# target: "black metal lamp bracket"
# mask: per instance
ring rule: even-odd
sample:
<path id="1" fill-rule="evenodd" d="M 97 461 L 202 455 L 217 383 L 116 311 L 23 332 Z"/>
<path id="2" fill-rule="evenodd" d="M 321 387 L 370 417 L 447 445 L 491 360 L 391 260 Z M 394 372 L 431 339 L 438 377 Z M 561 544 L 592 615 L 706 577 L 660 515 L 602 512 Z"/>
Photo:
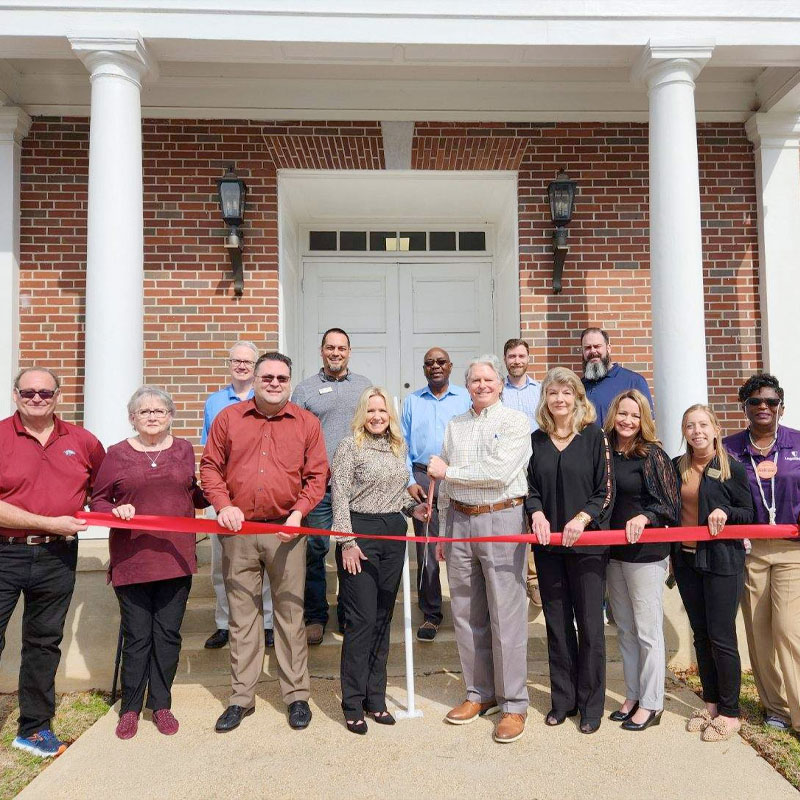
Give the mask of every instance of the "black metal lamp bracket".
<path id="1" fill-rule="evenodd" d="M 564 265 L 568 251 L 567 240 L 567 231 L 565 227 L 558 227 L 553 234 L 553 251 L 554 255 L 553 278 L 553 294 L 559 294 L 562 290 L 562 278 Z"/>

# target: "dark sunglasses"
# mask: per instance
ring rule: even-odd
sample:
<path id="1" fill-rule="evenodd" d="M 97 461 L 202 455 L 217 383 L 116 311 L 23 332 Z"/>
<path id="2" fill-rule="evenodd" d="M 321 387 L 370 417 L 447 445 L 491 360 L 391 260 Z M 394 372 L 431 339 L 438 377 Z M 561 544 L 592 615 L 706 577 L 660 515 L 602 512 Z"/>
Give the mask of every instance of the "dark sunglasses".
<path id="1" fill-rule="evenodd" d="M 771 408 L 776 408 L 783 402 L 778 398 L 750 397 L 744 402 L 751 407 L 758 407 L 764 404 L 768 405 Z"/>
<path id="2" fill-rule="evenodd" d="M 271 384 L 275 379 L 280 384 L 287 384 L 290 380 L 290 376 L 284 375 L 279 375 L 268 374 L 259 376 L 259 380 L 263 383 L 267 384 Z"/>
<path id="3" fill-rule="evenodd" d="M 58 390 L 40 390 L 28 389 L 24 390 L 18 389 L 17 392 L 20 397 L 26 400 L 34 399 L 38 395 L 43 400 L 47 401 L 52 399 L 56 394 Z"/>
<path id="4" fill-rule="evenodd" d="M 444 358 L 439 358 L 437 359 L 428 359 L 423 362 L 423 366 L 427 368 L 431 368 L 435 365 L 441 366 L 441 367 L 445 366 L 450 362 Z"/>

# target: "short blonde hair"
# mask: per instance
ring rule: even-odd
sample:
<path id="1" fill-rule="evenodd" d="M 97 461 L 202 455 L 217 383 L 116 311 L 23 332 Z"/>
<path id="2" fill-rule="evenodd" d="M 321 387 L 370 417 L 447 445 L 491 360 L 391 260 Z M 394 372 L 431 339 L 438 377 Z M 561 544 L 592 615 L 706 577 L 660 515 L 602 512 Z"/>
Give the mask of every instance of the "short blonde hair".
<path id="1" fill-rule="evenodd" d="M 730 459 L 722 443 L 721 427 L 716 414 L 708 405 L 698 403 L 691 406 L 685 411 L 682 418 L 681 427 L 682 435 L 688 416 L 695 411 L 701 411 L 707 414 L 715 430 L 714 447 L 715 455 L 719 463 L 721 481 L 726 481 L 731 478 Z M 691 446 L 686 439 L 686 452 L 680 456 L 678 463 L 678 469 L 684 482 L 689 479 L 691 472 L 693 451 Z"/>
<path id="2" fill-rule="evenodd" d="M 564 385 L 571 388 L 575 396 L 575 405 L 572 420 L 572 428 L 574 433 L 579 433 L 587 426 L 596 421 L 597 417 L 596 411 L 593 405 L 588 399 L 582 382 L 575 372 L 566 367 L 558 366 L 548 371 L 542 383 L 541 392 L 536 414 L 536 419 L 540 429 L 547 434 L 554 433 L 556 429 L 555 422 L 547 405 L 547 390 L 554 385 Z"/>
<path id="3" fill-rule="evenodd" d="M 631 389 L 618 394 L 610 405 L 605 418 L 604 429 L 612 445 L 616 446 L 617 440 L 615 425 L 615 419 L 622 401 L 626 399 L 633 401 L 638 407 L 640 415 L 640 427 L 626 455 L 630 454 L 640 457 L 645 457 L 648 453 L 651 445 L 662 445 L 657 437 L 655 424 L 648 400 L 639 390 Z"/>
<path id="4" fill-rule="evenodd" d="M 351 424 L 355 443 L 357 447 L 362 447 L 367 432 L 365 426 L 369 401 L 373 396 L 379 396 L 383 398 L 389 417 L 389 426 L 386 434 L 389 440 L 391 449 L 394 455 L 399 457 L 404 453 L 405 443 L 392 399 L 385 388 L 376 386 L 370 386 L 362 392 Z"/>

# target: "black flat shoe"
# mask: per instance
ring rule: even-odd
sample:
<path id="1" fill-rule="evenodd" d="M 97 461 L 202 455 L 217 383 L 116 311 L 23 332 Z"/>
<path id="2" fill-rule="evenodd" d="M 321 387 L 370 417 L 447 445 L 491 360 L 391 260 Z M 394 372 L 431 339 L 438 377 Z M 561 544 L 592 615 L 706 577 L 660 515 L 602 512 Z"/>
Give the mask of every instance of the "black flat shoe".
<path id="1" fill-rule="evenodd" d="M 626 713 L 618 710 L 614 712 L 609 715 L 609 720 L 616 722 L 625 722 L 629 720 L 639 708 L 638 700 L 631 709 Z"/>
<path id="2" fill-rule="evenodd" d="M 384 725 L 392 725 L 396 724 L 396 720 L 388 711 L 384 710 L 385 711 L 371 712 L 367 712 L 368 714 L 376 723 Z"/>
<path id="3" fill-rule="evenodd" d="M 596 732 L 600 727 L 601 723 L 601 719 L 590 720 L 588 719 L 582 719 L 580 723 L 579 729 L 581 733 L 586 734 L 592 734 Z"/>
<path id="4" fill-rule="evenodd" d="M 255 709 L 254 707 L 247 709 L 237 705 L 230 705 L 217 720 L 215 727 L 215 732 L 228 732 L 238 727 L 244 717 L 248 716 L 254 713 Z"/>
<path id="5" fill-rule="evenodd" d="M 630 720 L 625 721 L 621 726 L 622 730 L 635 731 L 642 731 L 651 726 L 659 725 L 663 711 L 664 710 L 650 711 L 649 716 L 643 723 L 635 723 Z"/>
<path id="6" fill-rule="evenodd" d="M 368 730 L 367 722 L 362 718 L 354 720 L 345 720 L 347 730 L 358 735 L 365 735 Z"/>
<path id="7" fill-rule="evenodd" d="M 307 728 L 312 718 L 312 714 L 308 702 L 304 701 L 294 701 L 288 706 L 289 720 L 289 724 L 292 729 L 303 729 Z"/>
<path id="8" fill-rule="evenodd" d="M 552 727 L 563 724 L 567 717 L 573 717 L 577 715 L 579 710 L 575 707 L 567 712 L 561 712 L 551 709 L 548 713 L 545 719 L 545 724 Z"/>

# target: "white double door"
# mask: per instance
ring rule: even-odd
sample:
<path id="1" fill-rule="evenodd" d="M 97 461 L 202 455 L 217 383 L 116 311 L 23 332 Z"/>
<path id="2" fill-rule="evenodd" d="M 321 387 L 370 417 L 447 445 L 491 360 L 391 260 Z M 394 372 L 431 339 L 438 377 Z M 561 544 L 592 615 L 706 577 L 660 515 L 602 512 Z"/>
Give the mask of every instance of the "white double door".
<path id="1" fill-rule="evenodd" d="M 399 399 L 425 384 L 422 364 L 425 352 L 434 346 L 446 349 L 453 363 L 452 382 L 463 386 L 464 368 L 471 358 L 493 350 L 493 308 L 491 262 L 486 260 L 433 263 L 314 259 L 305 259 L 303 273 L 303 378 L 320 369 L 320 346 L 322 334 L 329 328 L 338 327 L 348 332 L 352 344 L 351 370 L 366 376 L 375 384 L 384 386 Z"/>

